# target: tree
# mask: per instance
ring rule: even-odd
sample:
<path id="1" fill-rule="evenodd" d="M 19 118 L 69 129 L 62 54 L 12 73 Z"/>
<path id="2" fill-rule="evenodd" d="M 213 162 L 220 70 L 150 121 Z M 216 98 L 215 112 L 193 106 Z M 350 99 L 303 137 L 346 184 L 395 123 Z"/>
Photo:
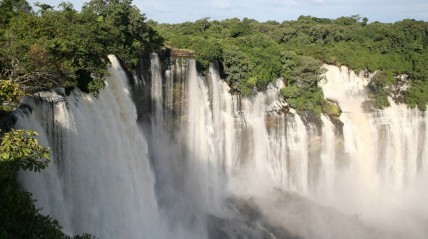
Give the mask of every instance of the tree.
<path id="1" fill-rule="evenodd" d="M 190 43 L 191 48 L 195 50 L 196 54 L 197 65 L 199 70 L 203 70 L 208 68 L 209 64 L 214 62 L 220 59 L 221 57 L 222 52 L 221 50 L 221 46 L 215 39 L 211 38 L 206 39 L 202 37 L 194 37 Z"/>
<path id="2" fill-rule="evenodd" d="M 309 88 L 316 87 L 319 81 L 320 81 L 324 78 L 321 76 L 325 71 L 325 69 L 321 68 L 322 62 L 311 57 L 305 56 L 299 56 L 294 52 L 286 51 L 282 53 L 281 63 L 282 61 L 282 70 L 281 72 L 283 77 L 288 84 L 296 85 L 304 89 Z"/>
<path id="3" fill-rule="evenodd" d="M 8 24 L 10 21 L 10 19 L 22 13 L 29 13 L 32 11 L 31 7 L 27 1 L 25 0 L 2 0 L 0 3 L 0 26 L 4 26 Z"/>
<path id="4" fill-rule="evenodd" d="M 145 22 L 146 18 L 139 10 L 136 6 L 132 5 L 132 0 L 93 0 L 83 6 L 83 13 L 93 13 L 98 16 L 98 20 L 109 33 L 109 43 L 106 47 L 109 54 L 113 54 L 120 58 L 126 69 L 133 69 L 136 65 L 140 57 L 143 52 L 149 53 L 160 49 L 163 43 L 163 39 Z"/>
<path id="5" fill-rule="evenodd" d="M 369 87 L 372 91 L 372 96 L 370 97 L 373 102 L 373 106 L 376 108 L 381 109 L 390 106 L 390 104 L 388 100 L 388 96 L 392 93 L 392 87 L 396 80 L 395 80 L 391 71 L 380 71 L 375 74 L 375 75 L 371 80 L 369 83 Z"/>
<path id="6" fill-rule="evenodd" d="M 253 91 L 253 89 L 249 87 L 245 84 L 249 79 L 249 63 L 245 55 L 238 47 L 234 46 L 230 46 L 223 49 L 222 59 L 224 70 L 227 75 L 226 81 L 231 85 L 232 89 L 236 90 L 245 95 L 250 95 Z"/>
<path id="7" fill-rule="evenodd" d="M 366 17 L 365 16 L 362 20 L 362 24 L 361 22 L 362 26 L 366 26 L 368 22 L 368 18 Z"/>
<path id="8" fill-rule="evenodd" d="M 21 98 L 25 96 L 25 94 L 19 87 L 19 85 L 8 80 L 0 80 L 0 115 L 10 112 L 10 111 L 18 106 L 20 102 Z"/>
<path id="9" fill-rule="evenodd" d="M 208 17 L 200 19 L 196 21 L 195 22 L 195 26 L 197 26 L 200 30 L 202 32 L 206 31 L 210 26 L 210 22 Z"/>
<path id="10" fill-rule="evenodd" d="M 5 171 L 8 172 L 15 173 L 20 169 L 33 171 L 40 172 L 40 170 L 45 168 L 48 166 L 50 155 L 50 150 L 47 148 L 39 145 L 37 139 L 33 137 L 39 135 L 35 132 L 30 130 L 16 130 L 12 129 L 11 132 L 5 133 L 1 139 L 0 150 L 0 161 L 2 162 L 3 174 Z"/>
<path id="11" fill-rule="evenodd" d="M 280 91 L 283 96 L 292 108 L 296 109 L 299 113 L 307 113 L 312 116 L 316 116 L 319 121 L 322 110 L 328 107 L 321 107 L 326 104 L 324 98 L 322 90 L 318 87 L 318 83 L 325 78 L 321 75 L 326 71 L 322 67 L 322 62 L 311 57 L 298 55 L 294 52 L 290 51 L 284 51 L 281 55 L 282 69 L 281 74 L 285 81 L 287 86 Z"/>
<path id="12" fill-rule="evenodd" d="M 36 14 L 30 11 L 17 11 L 5 4 L 13 1 L 2 1 L 0 9 L 11 12 L 10 17 L 6 18 L 9 24 L 0 30 L 0 71 L 3 77 L 21 85 L 25 85 L 27 90 L 32 91 L 44 90 L 56 87 L 73 87 L 77 86 L 84 91 L 97 93 L 104 86 L 103 79 L 107 74 L 107 55 L 114 54 L 120 59 L 125 70 L 133 71 L 142 53 L 158 50 L 163 45 L 163 40 L 150 26 L 145 23 L 145 16 L 133 5 L 131 0 L 95 0 L 85 5 L 83 12 L 75 11 L 70 3 L 63 3 L 56 9 L 49 5 L 40 3 L 36 4 L 42 9 Z"/>
<path id="13" fill-rule="evenodd" d="M 408 75 L 408 88 L 403 99 L 411 106 L 418 106 L 421 110 L 426 108 L 427 100 L 425 96 L 428 83 L 425 70 L 428 63 L 426 34 L 428 27 L 428 22 L 407 19 L 392 24 L 376 22 L 368 23 L 368 18 L 361 18 L 358 14 L 348 17 L 342 17 L 335 19 L 327 19 L 308 16 L 300 16 L 297 21 L 271 22 L 259 23 L 254 20 L 233 18 L 220 21 L 210 21 L 208 30 L 202 31 L 201 19 L 195 23 L 189 22 L 181 24 L 153 24 L 168 40 L 168 47 L 184 48 L 195 51 L 197 56 L 196 60 L 206 67 L 211 59 L 207 57 L 198 57 L 198 52 L 210 57 L 209 45 L 191 43 L 203 39 L 219 43 L 222 56 L 220 60 L 224 68 L 222 74 L 233 90 L 240 92 L 245 95 L 251 94 L 255 89 L 264 90 L 266 85 L 280 74 L 284 79 L 287 86 L 296 86 L 307 89 L 311 92 L 318 92 L 316 85 L 319 80 L 321 63 L 332 64 L 339 66 L 346 65 L 358 73 L 362 70 L 371 72 L 382 70 L 391 73 L 393 77 L 402 74 Z M 377 90 L 372 99 L 380 105 L 387 105 L 390 92 L 387 87 L 379 87 L 380 82 L 376 77 L 370 87 L 383 90 Z M 334 109 L 326 105 L 325 109 Z"/>
<path id="14" fill-rule="evenodd" d="M 281 59 L 282 67 L 281 74 L 285 81 L 287 85 L 293 83 L 293 71 L 295 67 L 299 64 L 299 60 L 297 55 L 295 52 L 291 51 L 283 51 L 281 55 Z"/>
<path id="15" fill-rule="evenodd" d="M 38 172 L 48 166 L 50 155 L 50 149 L 40 145 L 35 137 L 38 134 L 30 130 L 13 130 L 4 134 L 0 139 L 0 220 L 2 224 L 0 228 L 0 238 L 15 238 L 20 239 L 35 238 L 58 239 L 72 239 L 61 231 L 62 229 L 58 222 L 47 215 L 42 215 L 39 210 L 34 205 L 35 200 L 31 198 L 31 194 L 25 191 L 22 187 L 17 177 L 19 169 Z M 75 239 L 95 239 L 94 235 L 84 234 L 73 237 Z"/>
<path id="16" fill-rule="evenodd" d="M 46 11 L 40 17 L 32 14 L 23 14 L 11 20 L 9 29 L 7 29 L 3 50 L 4 54 L 4 59 L 3 74 L 8 77 L 11 81 L 24 85 L 32 87 L 32 90 L 46 89 L 60 86 L 64 87 L 75 86 L 77 77 L 75 73 L 78 67 L 74 58 L 77 48 L 77 40 L 72 38 L 73 30 L 71 26 L 75 13 L 70 13 L 58 11 Z"/>

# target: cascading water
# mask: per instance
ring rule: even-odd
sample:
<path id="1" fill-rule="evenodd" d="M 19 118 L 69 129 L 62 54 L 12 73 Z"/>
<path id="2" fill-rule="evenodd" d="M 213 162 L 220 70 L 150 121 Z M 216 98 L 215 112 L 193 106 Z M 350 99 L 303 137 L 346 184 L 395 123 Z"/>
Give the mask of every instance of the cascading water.
<path id="1" fill-rule="evenodd" d="M 368 98 L 366 88 L 369 79 L 364 77 L 362 73 L 358 75 L 346 68 L 324 65 L 327 69 L 327 84 L 321 84 L 325 96 L 338 102 L 343 112 L 341 118 L 343 123 L 344 151 L 345 157 L 349 162 L 350 167 L 336 170 L 336 174 L 341 182 L 335 183 L 332 191 L 335 198 L 331 198 L 327 204 L 345 212 L 359 215 L 364 221 L 385 230 L 391 231 L 399 238 L 403 235 L 412 238 L 425 238 L 428 234 L 427 208 L 424 203 L 420 203 L 418 207 L 414 208 L 415 204 L 428 199 L 428 191 L 425 186 L 428 182 L 428 172 L 425 167 L 427 158 L 423 153 L 428 145 L 426 138 L 426 124 L 427 116 L 423 113 L 416 109 L 410 109 L 405 105 L 397 105 L 390 99 L 391 106 L 386 109 L 372 111 L 365 109 L 365 103 Z"/>
<path id="2" fill-rule="evenodd" d="M 19 118 L 19 126 L 41 132 L 41 141 L 53 149 L 54 163 L 42 174 L 23 174 L 24 185 L 33 193 L 45 212 L 58 219 L 68 233 L 90 232 L 101 238 L 173 238 L 218 238 L 403 238 L 425 238 L 428 234 L 428 208 L 424 202 L 428 197 L 428 135 L 427 128 L 428 118 L 423 112 L 392 103 L 390 108 L 380 111 L 369 111 L 365 108 L 367 79 L 344 68 L 327 66 L 327 82 L 321 85 L 326 97 L 338 102 L 343 112 L 340 119 L 343 123 L 343 130 L 337 130 L 337 126 L 326 116 L 321 116 L 322 127 L 306 122 L 283 101 L 278 90 L 284 86 L 281 81 L 270 85 L 267 90 L 245 98 L 230 93 L 230 88 L 220 77 L 215 65 L 211 65 L 205 76 L 199 74 L 193 59 L 174 59 L 164 68 L 157 54 L 151 54 L 151 111 L 149 120 L 140 120 L 145 137 L 141 134 L 136 122 L 135 108 L 129 97 L 124 75 L 113 58 L 112 74 L 105 89 L 97 99 L 75 91 L 71 96 L 65 97 L 50 92 L 31 100 L 33 114 Z"/>
<path id="3" fill-rule="evenodd" d="M 322 131 L 322 138 L 321 145 L 322 149 L 321 154 L 319 159 L 320 161 L 320 173 L 319 184 L 321 192 L 331 192 L 333 189 L 335 177 L 335 169 L 336 149 L 335 151 L 336 143 L 336 137 L 334 133 L 335 128 L 333 124 L 326 116 L 322 115 L 321 118 L 323 124 Z"/>
<path id="4" fill-rule="evenodd" d="M 389 109 L 375 113 L 366 113 L 362 106 L 365 100 L 365 91 L 368 79 L 345 70 L 327 66 L 329 70 L 326 75 L 328 80 L 323 87 L 326 97 L 337 100 L 342 109 L 343 135 L 337 135 L 336 126 L 325 116 L 320 117 L 323 123 L 320 135 L 313 131 L 314 125 L 305 124 L 296 112 L 287 113 L 283 111 L 285 104 L 279 96 L 280 83 L 270 86 L 265 93 L 258 92 L 254 96 L 242 99 L 229 93 L 229 87 L 221 80 L 215 67 L 211 66 L 206 78 L 196 75 L 194 61 L 186 60 L 185 81 L 174 81 L 168 84 L 183 84 L 177 88 L 184 89 L 185 100 L 175 106 L 174 112 L 181 112 L 174 119 L 181 122 L 175 132 L 178 136 L 177 141 L 186 146 L 183 162 L 205 166 L 189 174 L 192 180 L 186 182 L 198 196 L 197 201 L 206 200 L 206 204 L 213 206 L 212 200 L 220 185 L 227 185 L 227 192 L 219 199 L 232 195 L 239 198 L 252 198 L 266 194 L 275 195 L 270 189 L 275 188 L 285 191 L 292 191 L 305 196 L 319 204 L 336 208 L 346 214 L 359 217 L 347 225 L 355 230 L 362 230 L 367 232 L 353 233 L 355 238 L 376 238 L 360 221 L 379 226 L 382 233 L 388 233 L 396 222 L 385 222 L 386 214 L 378 217 L 371 211 L 391 195 L 395 198 L 402 197 L 400 191 L 404 185 L 390 182 L 403 179 L 404 173 L 394 173 L 403 169 L 409 172 L 406 181 L 427 173 L 423 171 L 426 142 L 425 123 L 426 117 L 416 110 L 408 110 L 405 106 L 393 106 Z M 318 232 L 319 238 L 353 237 L 344 230 L 337 230 L 335 224 L 326 222 L 325 224 L 296 230 L 297 234 L 310 236 L 306 233 L 309 229 L 314 236 L 320 228 L 326 228 L 324 232 Z M 397 123 L 397 113 L 406 122 L 404 128 Z M 387 129 L 396 129 L 398 132 L 385 131 L 385 119 L 391 121 Z M 393 175 L 384 162 L 395 164 Z M 398 107 L 408 113 L 389 112 Z M 419 229 L 424 220 L 415 220 L 415 224 Z M 388 211 L 395 202 L 390 204 L 382 210 Z M 209 197 L 200 197 L 208 192 L 212 192 Z M 393 189 L 381 194 L 393 184 Z M 179 71 L 171 74 L 172 68 L 168 74 L 180 75 Z M 211 180 L 221 175 L 222 180 Z M 168 112 L 171 108 L 164 108 L 163 112 Z M 286 223 L 287 228 L 295 225 Z M 418 238 L 419 230 L 413 237 Z M 336 233 L 327 233 L 328 229 Z M 260 204 L 269 202 L 261 200 Z M 308 212 L 311 216 L 316 212 Z M 299 215 L 303 218 L 309 215 Z M 388 145 L 395 145 L 391 149 Z M 393 158 L 389 156 L 399 154 Z M 384 154 L 383 149 L 389 152 Z"/>
<path id="5" fill-rule="evenodd" d="M 393 187 L 398 190 L 402 189 L 416 178 L 418 174 L 425 174 L 424 166 L 427 161 L 423 154 L 427 145 L 426 136 L 426 118 L 425 114 L 416 109 L 410 109 L 405 105 L 398 105 L 391 100 L 391 106 L 381 111 L 365 112 L 363 106 L 367 98 L 365 91 L 368 79 L 351 71 L 344 67 L 325 66 L 328 70 L 326 74 L 328 82 L 322 86 L 325 96 L 338 101 L 343 111 L 341 119 L 344 123 L 344 133 L 345 151 L 349 156 L 353 170 L 365 173 L 365 177 L 370 180 L 370 184 L 386 187 Z"/>
<path id="6" fill-rule="evenodd" d="M 67 233 L 72 234 L 87 232 L 102 238 L 147 238 L 158 237 L 157 205 L 153 189 L 154 180 L 149 164 L 147 144 L 136 123 L 136 114 L 135 107 L 130 98 L 125 75 L 115 57 L 111 56 L 112 67 L 106 89 L 96 98 L 74 91 L 71 96 L 65 97 L 52 93 L 40 94 L 28 102 L 34 110 L 31 115 L 21 117 L 18 122 L 18 127 L 34 129 L 40 132 L 40 140 L 52 148 L 53 158 L 48 169 L 41 174 L 26 173 L 21 176 L 25 186 L 38 200 L 37 206 L 43 208 L 43 212 L 51 215 L 59 221 Z"/>

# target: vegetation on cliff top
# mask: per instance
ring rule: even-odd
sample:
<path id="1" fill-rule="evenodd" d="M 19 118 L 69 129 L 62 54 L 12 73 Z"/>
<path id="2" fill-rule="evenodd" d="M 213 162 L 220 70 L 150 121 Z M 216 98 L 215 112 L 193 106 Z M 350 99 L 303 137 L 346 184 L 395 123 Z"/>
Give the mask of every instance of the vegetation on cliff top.
<path id="1" fill-rule="evenodd" d="M 150 27 L 146 24 L 144 15 L 133 5 L 131 0 L 93 0 L 85 4 L 81 12 L 75 11 L 70 3 L 62 3 L 56 8 L 47 4 L 38 4 L 39 10 L 35 13 L 24 0 L 15 1 L 11 0 L 5 0 L 0 3 L 0 74 L 1 78 L 17 83 L 32 91 L 57 87 L 73 87 L 78 86 L 86 92 L 91 91 L 97 92 L 102 86 L 102 80 L 107 74 L 106 66 L 108 62 L 107 55 L 112 54 L 117 55 L 125 69 L 133 70 L 142 54 L 160 49 L 163 43 L 162 38 Z"/>
<path id="2" fill-rule="evenodd" d="M 252 93 L 254 89 L 263 90 L 269 82 L 279 77 L 288 78 L 287 83 L 289 88 L 282 91 L 292 106 L 305 111 L 314 111 L 313 102 L 317 105 L 315 111 L 317 113 L 323 101 L 323 96 L 316 84 L 309 86 L 300 84 L 300 80 L 289 80 L 290 72 L 282 69 L 296 67 L 296 62 L 283 60 L 284 55 L 294 54 L 303 70 L 297 70 L 292 77 L 314 79 L 314 74 L 321 73 L 311 70 L 315 58 L 319 60 L 319 67 L 323 63 L 338 65 L 345 65 L 357 72 L 364 70 L 372 72 L 380 70 L 380 74 L 375 78 L 370 86 L 372 107 L 381 108 L 389 105 L 387 98 L 391 93 L 396 80 L 395 76 L 402 74 L 408 75 L 409 87 L 404 94 L 404 102 L 413 107 L 417 106 L 424 111 L 428 100 L 428 23 L 408 19 L 393 23 L 368 22 L 367 18 L 356 16 L 331 19 L 302 16 L 295 21 L 285 21 L 281 23 L 275 21 L 259 22 L 255 20 L 246 18 L 242 20 L 236 18 L 219 21 L 206 18 L 193 22 L 187 22 L 179 24 L 158 24 L 154 22 L 149 22 L 165 39 L 167 44 L 172 47 L 190 49 L 195 51 L 197 63 L 202 67 L 207 67 L 210 62 L 216 60 L 223 64 L 225 77 L 233 89 L 247 95 Z M 305 66 L 309 66 L 307 72 Z"/>

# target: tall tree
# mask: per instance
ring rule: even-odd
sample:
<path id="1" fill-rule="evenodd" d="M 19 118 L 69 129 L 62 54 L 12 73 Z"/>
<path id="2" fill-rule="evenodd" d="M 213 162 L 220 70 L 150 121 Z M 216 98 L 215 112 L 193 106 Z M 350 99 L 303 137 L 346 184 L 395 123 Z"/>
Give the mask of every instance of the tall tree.
<path id="1" fill-rule="evenodd" d="M 107 49 L 110 54 L 114 54 L 120 58 L 127 68 L 131 69 L 135 66 L 143 52 L 151 52 L 157 50 L 159 50 L 163 43 L 163 39 L 145 22 L 146 18 L 136 6 L 132 5 L 132 0 L 93 0 L 83 6 L 83 12 L 91 12 L 98 15 L 98 20 L 103 23 L 103 26 L 107 28 L 110 35 L 110 42 L 107 46 Z"/>
<path id="2" fill-rule="evenodd" d="M 21 13 L 29 13 L 33 10 L 29 4 L 26 0 L 2 0 L 0 3 L 0 26 L 3 25 L 7 25 L 12 17 L 16 16 Z"/>

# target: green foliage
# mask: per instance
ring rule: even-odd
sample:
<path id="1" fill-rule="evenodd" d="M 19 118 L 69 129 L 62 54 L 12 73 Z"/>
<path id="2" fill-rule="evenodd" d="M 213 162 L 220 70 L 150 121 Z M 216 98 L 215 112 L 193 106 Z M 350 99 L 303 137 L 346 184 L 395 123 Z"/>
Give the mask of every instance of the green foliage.
<path id="1" fill-rule="evenodd" d="M 281 23 L 270 21 L 260 23 L 254 20 L 233 18 L 220 21 L 201 19 L 194 23 L 188 22 L 180 24 L 158 24 L 152 21 L 151 25 L 159 31 L 170 47 L 194 50 L 200 65 L 207 66 L 211 59 L 219 60 L 218 52 L 222 52 L 220 59 L 225 66 L 223 72 L 232 89 L 246 95 L 251 94 L 254 89 L 263 90 L 268 83 L 279 76 L 283 77 L 289 87 L 295 85 L 299 87 L 314 87 L 309 90 L 314 92 L 318 75 L 323 72 L 314 70 L 320 63 L 315 63 L 316 59 L 329 64 L 346 65 L 355 71 L 367 70 L 371 72 L 379 70 L 389 75 L 383 80 L 375 79 L 371 85 L 372 93 L 371 100 L 376 108 L 381 108 L 388 105 L 387 98 L 391 92 L 391 75 L 407 74 L 411 77 L 405 99 L 410 106 L 417 106 L 421 109 L 425 108 L 428 102 L 426 98 L 428 85 L 427 75 L 428 43 L 427 38 L 428 22 L 407 19 L 392 24 L 375 22 L 369 24 L 367 18 L 357 15 L 353 16 L 331 19 L 302 16 L 295 21 L 285 21 Z M 220 50 L 210 51 L 212 44 L 204 44 L 209 41 L 220 46 Z M 231 63 L 238 64 L 232 67 Z M 294 70 L 295 66 L 301 69 Z"/>
<path id="2" fill-rule="evenodd" d="M 14 130 L 1 136 L 0 153 L 0 220 L 2 224 L 0 228 L 0 238 L 67 238 L 60 230 L 59 223 L 48 216 L 41 215 L 34 205 L 34 201 L 31 197 L 30 193 L 23 191 L 17 179 L 17 174 L 19 169 L 35 171 L 39 171 L 47 166 L 49 157 L 49 149 L 40 146 L 35 138 L 37 134 L 32 131 L 18 130 Z"/>
<path id="3" fill-rule="evenodd" d="M 48 166 L 50 155 L 50 151 L 49 149 L 39 145 L 37 139 L 34 137 L 38 135 L 36 132 L 29 130 L 16 130 L 12 129 L 12 131 L 4 134 L 1 139 L 0 150 L 0 160 L 3 164 L 1 165 L 6 168 L 6 171 L 11 172 L 16 172 L 20 169 L 33 171 L 40 172 L 40 170 L 45 168 Z"/>
<path id="4" fill-rule="evenodd" d="M 92 92 L 95 96 L 99 96 L 98 95 L 103 88 L 104 88 L 105 84 L 105 83 L 102 79 L 98 78 L 93 80 L 87 86 L 89 92 Z"/>
<path id="5" fill-rule="evenodd" d="M 284 51 L 281 55 L 282 68 L 281 73 L 287 86 L 280 91 L 291 107 L 295 109 L 299 112 L 306 112 L 319 118 L 322 111 L 322 105 L 325 105 L 325 102 L 322 90 L 318 87 L 318 83 L 325 78 L 321 75 L 326 71 L 322 67 L 322 62 L 311 57 L 298 55 L 294 52 L 290 51 Z"/>
<path id="6" fill-rule="evenodd" d="M 80 87 L 83 91 L 98 94 L 105 84 L 103 80 L 107 75 L 107 54 L 114 54 L 120 59 L 126 70 L 133 70 L 142 53 L 158 50 L 163 44 L 163 40 L 145 21 L 145 16 L 133 5 L 131 0 L 94 0 L 87 4 L 81 12 L 76 11 L 70 3 L 62 3 L 56 8 L 47 4 L 39 3 L 35 4 L 41 9 L 34 13 L 26 0 L 1 0 L 0 5 L 0 114 L 7 114 L 17 106 L 21 98 L 27 93 L 57 87 Z M 39 172 L 48 166 L 49 158 L 49 149 L 39 145 L 36 138 L 37 133 L 29 130 L 13 130 L 1 136 L 0 153 L 0 238 L 70 238 L 62 233 L 58 222 L 47 216 L 42 216 L 35 207 L 30 194 L 22 190 L 17 179 L 17 174 L 20 169 Z M 93 236 L 85 234 L 74 238 L 89 239 Z"/>
<path id="7" fill-rule="evenodd" d="M 15 174 L 9 177 L 0 177 L 0 219 L 1 223 L 0 232 L 0 238 L 27 239 L 39 238 L 48 239 L 95 239 L 95 237 L 88 234 L 78 235 L 74 237 L 70 237 L 66 235 L 61 231 L 61 227 L 57 221 L 46 215 L 42 215 L 39 210 L 34 206 L 35 200 L 31 198 L 31 194 L 23 190 Z M 1 161 L 0 165 L 4 163 Z"/>
<path id="8" fill-rule="evenodd" d="M 39 210 L 34 206 L 35 200 L 31 199 L 31 194 L 23 190 L 18 180 L 18 171 L 22 169 L 31 171 L 38 172 L 48 166 L 50 155 L 49 149 L 39 145 L 36 137 L 38 134 L 30 130 L 12 130 L 4 134 L 0 139 L 0 218 L 1 225 L 0 230 L 0 238 L 15 238 L 20 239 L 35 238 L 58 239 L 72 239 L 61 231 L 61 227 L 57 221 L 46 215 L 42 215 Z M 88 234 L 84 234 L 72 237 L 76 239 L 94 239 L 96 238 Z"/>
<path id="9" fill-rule="evenodd" d="M 244 49 L 246 53 L 249 60 L 250 66 L 250 76 L 254 79 L 256 90 L 265 90 L 268 84 L 279 77 L 282 68 L 281 61 L 281 57 L 278 53 L 279 49 L 276 43 L 269 39 L 261 35 L 254 35 L 247 38 L 244 44 Z"/>
<path id="10" fill-rule="evenodd" d="M 251 33 L 250 27 L 249 27 L 248 23 L 237 20 L 232 23 L 229 30 L 229 36 L 233 38 L 248 35 Z"/>
<path id="11" fill-rule="evenodd" d="M 282 75 L 286 83 L 299 86 L 301 88 L 312 88 L 317 86 L 318 82 L 323 79 L 322 74 L 325 73 L 325 69 L 322 68 L 322 62 L 311 57 L 305 56 L 300 56 L 293 52 L 286 51 L 282 55 L 281 63 L 283 63 L 282 68 Z"/>
<path id="12" fill-rule="evenodd" d="M 424 81 L 416 80 L 411 82 L 413 83 L 411 84 L 409 89 L 406 93 L 406 102 L 412 107 L 416 107 L 416 106 L 421 110 L 425 111 L 427 106 L 428 100 L 428 84 Z"/>
<path id="13" fill-rule="evenodd" d="M 249 63 L 244 53 L 237 47 L 232 45 L 223 49 L 223 58 L 222 60 L 225 74 L 227 75 L 226 80 L 232 88 L 240 92 L 245 95 L 249 95 L 253 92 L 253 88 L 250 86 L 255 86 L 250 77 L 249 70 L 250 72 Z"/>
<path id="14" fill-rule="evenodd" d="M 220 60 L 222 53 L 221 47 L 219 43 L 213 39 L 206 39 L 202 37 L 196 37 L 192 39 L 191 46 L 192 49 L 197 52 L 196 59 L 198 66 L 199 69 L 202 70 L 208 68 L 209 64 L 210 64 L 218 60 Z"/>
<path id="15" fill-rule="evenodd" d="M 16 83 L 26 86 L 27 90 L 34 91 L 56 87 L 71 87 L 78 86 L 84 91 L 97 93 L 102 87 L 101 81 L 107 74 L 107 54 L 114 54 L 119 58 L 126 70 L 133 70 L 143 52 L 151 52 L 158 49 L 162 46 L 163 40 L 145 21 L 145 16 L 133 5 L 131 0 L 93 0 L 85 5 L 82 12 L 75 11 L 70 3 L 61 3 L 58 9 L 46 4 L 37 4 L 42 9 L 36 14 L 28 10 L 17 11 L 15 7 L 9 7 L 11 1 L 3 1 L 0 5 L 0 11 L 9 13 L 7 20 L 7 25 L 0 26 L 0 74 Z"/>
<path id="16" fill-rule="evenodd" d="M 281 56 L 282 56 L 281 60 L 282 66 L 281 74 L 287 84 L 291 84 L 293 80 L 294 68 L 298 66 L 299 65 L 299 61 L 298 56 L 295 52 L 291 51 L 284 51 Z"/>
<path id="17" fill-rule="evenodd" d="M 104 46 L 109 54 L 114 54 L 120 59 L 126 68 L 131 70 L 134 69 L 142 53 L 147 52 L 149 53 L 153 51 L 159 50 L 164 40 L 150 27 L 145 22 L 146 18 L 139 10 L 136 6 L 132 5 L 132 0 L 93 0 L 83 6 L 82 14 L 95 14 L 97 17 L 97 23 L 108 32 L 108 42 L 104 42 Z"/>
<path id="18" fill-rule="evenodd" d="M 336 105 L 324 99 L 321 103 L 321 109 L 324 114 L 331 118 L 339 118 L 341 114 L 342 113 L 340 108 Z"/>
<path id="19" fill-rule="evenodd" d="M 428 54 L 428 49 L 426 45 L 423 51 L 425 57 L 417 57 L 414 61 L 413 66 L 413 70 L 411 73 L 411 77 L 410 86 L 406 93 L 406 102 L 412 107 L 416 106 L 420 109 L 425 111 L 428 103 L 428 57 L 426 57 Z"/>
<path id="20" fill-rule="evenodd" d="M 36 89 L 45 89 L 60 86 L 66 87 L 71 86 L 75 86 L 77 77 L 76 72 L 82 69 L 98 74 L 106 72 L 101 58 L 104 55 L 97 52 L 100 47 L 87 42 L 79 35 L 83 35 L 79 28 L 72 23 L 79 20 L 76 12 L 72 10 L 56 11 L 46 11 L 40 16 L 29 14 L 22 15 L 11 20 L 10 27 L 6 32 L 5 43 L 9 47 L 0 49 L 6 53 L 3 61 L 10 63 L 4 65 L 3 73 L 13 81 Z M 88 37 L 93 35 L 86 32 Z"/>
<path id="21" fill-rule="evenodd" d="M 18 239 L 37 238 L 62 239 L 68 238 L 61 232 L 61 228 L 57 221 L 47 216 L 41 215 L 34 205 L 34 201 L 31 197 L 31 194 L 23 190 L 16 177 L 10 177 L 4 178 L 0 177 L 0 220 L 2 224 L 0 228 L 0 238 L 14 238 Z"/>
<path id="22" fill-rule="evenodd" d="M 39 145 L 36 137 L 38 134 L 30 130 L 13 130 L 4 134 L 0 139 L 0 220 L 1 224 L 0 231 L 0 238 L 11 238 L 22 239 L 35 238 L 58 239 L 72 239 L 61 231 L 61 227 L 58 222 L 47 215 L 41 215 L 40 210 L 35 207 L 35 200 L 31 198 L 31 194 L 23 190 L 18 180 L 17 174 L 20 169 L 38 172 L 48 166 L 50 155 L 49 149 Z M 74 236 L 73 239 L 96 239 L 92 235 L 86 234 Z"/>
<path id="23" fill-rule="evenodd" d="M 12 82 L 7 80 L 0 80 L 0 113 L 0 115 L 2 111 L 7 112 L 9 112 L 14 108 L 19 105 L 20 101 L 21 98 L 25 96 L 25 93 L 20 89 L 18 84 Z"/>
<path id="24" fill-rule="evenodd" d="M 0 3 L 0 26 L 8 24 L 11 18 L 15 17 L 22 13 L 27 13 L 31 12 L 31 8 L 27 1 L 23 0 L 2 0 Z"/>
<path id="25" fill-rule="evenodd" d="M 392 91 L 393 85 L 395 83 L 395 79 L 391 71 L 380 71 L 375 74 L 375 75 L 371 80 L 369 83 L 369 87 L 372 91 L 371 99 L 373 102 L 373 106 L 376 108 L 381 109 L 390 106 L 390 104 L 388 100 L 388 96 L 390 95 Z"/>
<path id="26" fill-rule="evenodd" d="M 321 88 L 317 87 L 304 89 L 298 86 L 289 86 L 281 89 L 280 91 L 283 96 L 286 100 L 288 104 L 298 112 L 302 113 L 305 112 L 315 116 L 319 117 L 322 112 L 321 105 L 324 99 L 323 93 Z"/>

